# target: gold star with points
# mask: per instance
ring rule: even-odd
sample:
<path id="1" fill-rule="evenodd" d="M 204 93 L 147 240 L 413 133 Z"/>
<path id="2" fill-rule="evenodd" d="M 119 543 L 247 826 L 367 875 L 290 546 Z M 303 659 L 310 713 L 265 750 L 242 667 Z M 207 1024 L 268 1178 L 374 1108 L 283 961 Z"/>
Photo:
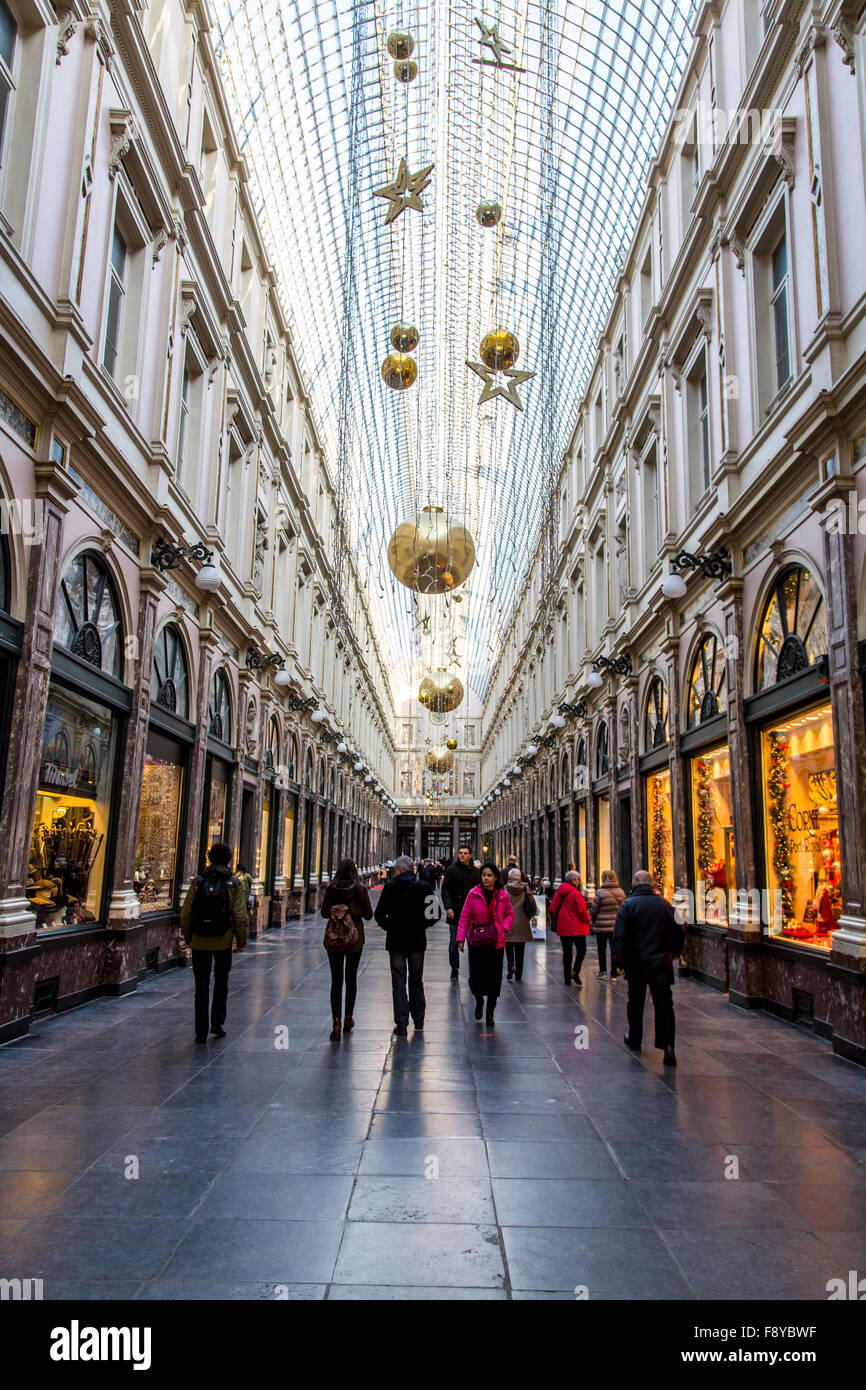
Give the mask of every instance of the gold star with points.
<path id="1" fill-rule="evenodd" d="M 503 42 L 499 34 L 497 25 L 487 26 L 476 15 L 475 22 L 481 31 L 481 44 L 491 49 L 494 54 L 494 61 L 481 58 L 471 60 L 482 65 L 491 66 L 520 73 L 525 72 L 525 69 L 519 68 L 513 63 L 507 63 L 503 61 L 503 56 L 511 54 L 511 48 Z"/>
<path id="2" fill-rule="evenodd" d="M 535 373 L 512 369 L 508 369 L 498 373 L 492 371 L 482 364 L 467 360 L 466 365 L 482 379 L 485 385 L 478 403 L 481 404 L 500 395 L 519 410 L 523 410 L 523 405 L 517 393 L 517 386 L 533 378 Z M 509 384 L 506 388 L 496 382 L 497 376 L 503 376 L 509 379 Z"/>
<path id="3" fill-rule="evenodd" d="M 390 203 L 384 225 L 391 223 L 407 208 L 424 211 L 420 195 L 429 185 L 433 164 L 425 166 L 414 174 L 410 173 L 406 159 L 401 157 L 395 181 L 374 191 L 374 196 L 386 198 Z"/>

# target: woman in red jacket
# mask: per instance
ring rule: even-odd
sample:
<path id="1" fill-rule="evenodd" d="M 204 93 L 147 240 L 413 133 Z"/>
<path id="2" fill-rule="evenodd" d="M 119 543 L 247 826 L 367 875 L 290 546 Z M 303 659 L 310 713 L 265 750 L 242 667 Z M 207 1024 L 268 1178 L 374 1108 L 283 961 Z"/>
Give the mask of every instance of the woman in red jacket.
<path id="1" fill-rule="evenodd" d="M 587 938 L 590 928 L 590 918 L 586 903 L 580 888 L 580 877 L 576 871 L 569 871 L 555 893 L 550 906 L 550 918 L 553 929 L 561 939 L 565 985 L 569 986 L 573 978 L 575 985 L 582 986 L 580 971 L 586 952 Z M 572 976 L 572 953 L 574 957 L 574 972 Z"/>
<path id="2" fill-rule="evenodd" d="M 486 1024 L 493 1026 L 495 1006 L 501 989 L 505 940 L 514 917 L 510 894 L 499 886 L 500 878 L 498 867 L 486 862 L 481 868 L 481 883 L 470 890 L 464 903 L 457 931 L 457 947 L 462 953 L 467 942 L 469 949 L 469 987 L 476 1000 L 475 1019 L 481 1020 L 484 995 L 487 999 Z"/>

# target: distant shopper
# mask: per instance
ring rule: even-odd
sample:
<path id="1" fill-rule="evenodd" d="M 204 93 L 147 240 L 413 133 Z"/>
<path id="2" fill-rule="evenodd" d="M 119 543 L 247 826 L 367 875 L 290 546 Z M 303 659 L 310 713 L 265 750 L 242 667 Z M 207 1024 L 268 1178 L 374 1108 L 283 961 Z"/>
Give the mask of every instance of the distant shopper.
<path id="1" fill-rule="evenodd" d="M 457 929 L 465 901 L 471 889 L 480 883 L 480 873 L 473 863 L 470 849 L 462 846 L 458 852 L 458 858 L 447 867 L 443 876 L 441 896 L 449 927 L 449 961 L 451 968 L 451 981 L 457 981 L 460 957 L 457 946 Z"/>
<path id="2" fill-rule="evenodd" d="M 599 967 L 597 974 L 598 978 L 607 978 L 607 956 L 608 946 L 611 941 L 618 910 L 625 898 L 625 892 L 619 884 L 616 873 L 611 869 L 604 869 L 601 876 L 601 887 L 597 890 L 590 908 L 591 920 L 596 939 Z M 611 963 L 611 980 L 615 982 L 617 975 Z"/>
<path id="3" fill-rule="evenodd" d="M 235 872 L 235 876 L 243 888 L 248 911 L 252 909 L 253 904 L 252 883 L 252 877 L 244 864 L 238 862 Z"/>
<path id="4" fill-rule="evenodd" d="M 421 870 L 418 877 L 421 882 L 431 888 L 435 888 L 436 880 L 435 870 L 431 859 L 425 859 L 422 864 Z"/>
<path id="5" fill-rule="evenodd" d="M 504 950 L 507 935 L 513 921 L 513 910 L 509 892 L 499 887 L 499 870 L 495 864 L 488 862 L 481 867 L 481 883 L 470 889 L 463 906 L 457 930 L 457 944 L 460 951 L 468 944 L 469 956 L 469 988 L 476 1000 L 475 1019 L 481 1019 L 486 996 L 486 1023 L 493 1026 L 495 1007 L 501 988 Z"/>
<path id="6" fill-rule="evenodd" d="M 330 1003 L 333 1025 L 329 1040 L 338 1041 L 343 1031 L 348 1032 L 354 1027 L 354 1009 L 356 1000 L 358 967 L 365 942 L 364 921 L 372 918 L 373 912 L 367 888 L 362 882 L 354 861 L 347 858 L 341 861 L 333 879 L 326 888 L 321 907 L 321 915 L 327 919 L 323 942 L 328 957 L 331 975 Z M 343 986 L 345 976 L 345 1005 L 343 1021 Z"/>
<path id="7" fill-rule="evenodd" d="M 639 870 L 634 876 L 630 895 L 618 909 L 612 944 L 612 962 L 615 967 L 624 969 L 628 985 L 627 1011 L 629 1030 L 624 1039 L 627 1046 L 636 1051 L 641 1049 L 646 991 L 649 986 L 655 1013 L 655 1046 L 664 1052 L 664 1065 L 675 1066 L 675 1022 L 672 989 L 674 979 L 673 958 L 680 955 L 684 942 L 684 929 L 677 923 L 673 906 L 654 891 L 652 876 L 646 870 Z"/>
<path id="8" fill-rule="evenodd" d="M 573 982 L 581 988 L 580 970 L 585 957 L 587 940 L 590 926 L 590 917 L 583 894 L 580 890 L 580 875 L 575 871 L 569 871 L 554 895 L 550 904 L 548 920 L 561 940 L 564 980 L 567 987 Z M 572 974 L 572 955 L 574 959 Z"/>
<path id="9" fill-rule="evenodd" d="M 238 952 L 246 949 L 248 918 L 245 890 L 237 877 L 231 874 L 231 848 L 220 841 L 208 850 L 208 866 L 203 875 L 194 878 L 188 889 L 181 911 L 181 932 L 184 940 L 191 949 L 195 991 L 195 1041 L 199 1044 L 207 1043 L 209 1007 L 211 1031 L 216 1038 L 225 1036 L 228 984 L 232 961 L 232 944 L 236 939 Z M 209 1002 L 211 969 L 214 974 L 213 1001 Z"/>
<path id="10" fill-rule="evenodd" d="M 431 921 L 438 921 L 438 912 L 430 914 L 431 898 L 435 898 L 432 886 L 416 877 L 412 860 L 407 856 L 396 860 L 394 867 L 394 880 L 383 888 L 374 913 L 375 919 L 386 933 L 386 948 L 390 957 L 394 1014 L 394 1035 L 407 1036 L 410 1012 L 416 1033 L 423 1030 L 426 1005 L 423 983 L 423 967 L 427 940 L 426 933 Z"/>
<path id="11" fill-rule="evenodd" d="M 519 867 L 515 866 L 509 869 L 506 885 L 513 911 L 513 922 L 508 934 L 505 946 L 507 965 L 507 979 L 515 978 L 518 982 L 522 980 L 524 963 L 525 945 L 532 940 L 531 922 L 538 912 L 537 904 Z"/>

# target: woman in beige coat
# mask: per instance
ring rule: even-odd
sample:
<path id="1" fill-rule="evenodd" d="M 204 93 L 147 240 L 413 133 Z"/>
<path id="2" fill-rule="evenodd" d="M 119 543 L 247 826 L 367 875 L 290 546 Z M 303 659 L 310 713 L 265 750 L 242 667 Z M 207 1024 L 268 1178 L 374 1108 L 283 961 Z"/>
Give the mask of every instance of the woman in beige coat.
<path id="1" fill-rule="evenodd" d="M 513 977 L 518 981 L 522 980 L 525 948 L 525 944 L 532 940 L 531 920 L 537 913 L 537 906 L 528 884 L 524 879 L 518 867 L 512 867 L 508 872 L 505 887 L 512 905 L 514 916 L 513 922 L 509 930 L 505 946 L 507 961 L 507 980 Z"/>
<path id="2" fill-rule="evenodd" d="M 597 978 L 606 978 L 607 974 L 606 958 L 608 945 L 611 941 L 618 910 L 626 895 L 619 885 L 616 873 L 611 868 L 602 871 L 602 882 L 594 897 L 590 910 L 592 928 L 595 933 L 599 964 Z M 611 968 L 610 977 L 613 982 L 617 979 L 617 974 L 613 966 L 613 954 L 611 949 Z"/>

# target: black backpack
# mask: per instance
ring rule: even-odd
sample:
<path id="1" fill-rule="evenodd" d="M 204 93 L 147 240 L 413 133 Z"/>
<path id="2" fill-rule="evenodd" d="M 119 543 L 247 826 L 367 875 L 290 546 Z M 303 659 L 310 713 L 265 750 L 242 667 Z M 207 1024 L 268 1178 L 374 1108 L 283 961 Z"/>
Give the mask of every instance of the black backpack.
<path id="1" fill-rule="evenodd" d="M 221 874 L 208 870 L 199 881 L 191 909 L 191 918 L 194 934 L 206 938 L 222 936 L 233 928 L 229 890 L 229 883 L 234 881 Z"/>

